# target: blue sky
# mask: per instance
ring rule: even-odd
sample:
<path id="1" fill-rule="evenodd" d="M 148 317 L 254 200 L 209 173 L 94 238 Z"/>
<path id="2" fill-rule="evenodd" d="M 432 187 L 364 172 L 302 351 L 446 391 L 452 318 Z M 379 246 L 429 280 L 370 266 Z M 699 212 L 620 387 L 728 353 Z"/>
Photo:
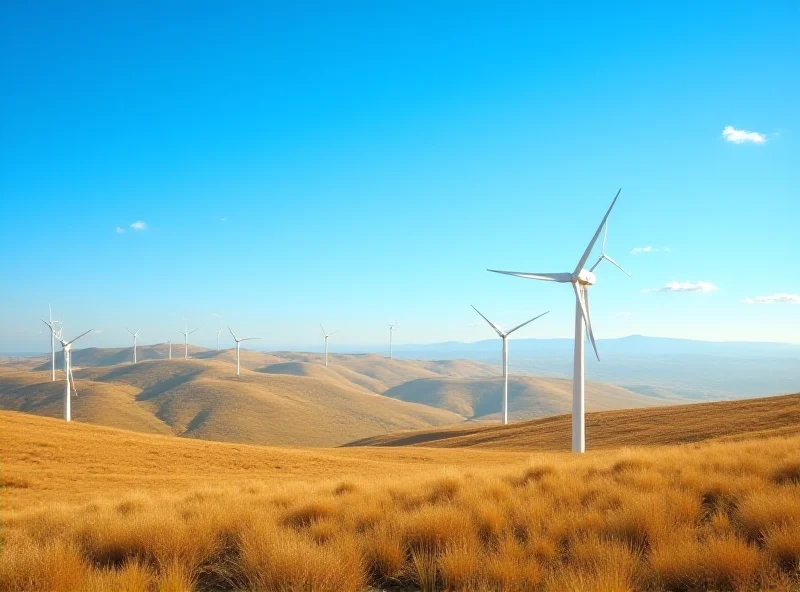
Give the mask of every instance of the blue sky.
<path id="1" fill-rule="evenodd" d="M 551 314 L 520 332 L 520 337 L 570 336 L 574 302 L 569 287 L 488 274 L 486 267 L 539 271 L 571 271 L 618 187 L 623 191 L 611 220 L 608 251 L 635 275 L 634 281 L 604 265 L 592 294 L 592 314 L 598 338 L 638 333 L 702 339 L 800 341 L 800 303 L 747 303 L 747 299 L 791 300 L 800 293 L 797 259 L 800 63 L 797 2 L 748 3 L 588 4 L 564 8 L 492 3 L 238 3 L 223 8 L 204 3 L 49 3 L 4 6 L 0 42 L 2 75 L 0 272 L 6 281 L 0 299 L 0 351 L 39 350 L 48 345 L 39 325 L 50 301 L 67 322 L 67 336 L 95 327 L 86 345 L 128 345 L 124 325 L 141 327 L 144 344 L 176 338 L 184 317 L 203 327 L 196 342 L 210 346 L 221 326 L 264 337 L 264 345 L 290 347 L 319 342 L 318 322 L 340 332 L 338 344 L 383 344 L 388 322 L 397 319 L 399 344 L 492 337 L 468 305 L 509 326 L 548 309 Z"/>

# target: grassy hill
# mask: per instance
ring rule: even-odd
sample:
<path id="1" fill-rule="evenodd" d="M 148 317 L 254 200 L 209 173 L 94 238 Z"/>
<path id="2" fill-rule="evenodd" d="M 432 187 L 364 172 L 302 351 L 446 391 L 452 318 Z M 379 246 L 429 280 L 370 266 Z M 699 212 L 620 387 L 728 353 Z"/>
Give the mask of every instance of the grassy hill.
<path id="1" fill-rule="evenodd" d="M 627 446 L 649 446 L 688 443 L 717 438 L 735 439 L 768 437 L 800 434 L 800 394 L 733 401 L 590 413 L 586 417 L 587 449 L 603 449 Z M 571 439 L 571 418 L 568 414 L 554 417 L 500 426 L 461 426 L 382 435 L 349 444 L 355 446 L 414 446 L 460 448 L 469 447 L 510 450 L 569 450 Z"/>
<path id="2" fill-rule="evenodd" d="M 278 449 L 150 435 L 5 411 L 0 413 L 0 441 L 3 544 L 0 559 L 0 591 L 149 590 L 314 590 L 320 592 L 361 592 L 370 589 L 483 590 L 791 590 L 800 586 L 800 436 L 767 436 L 785 431 L 787 421 L 798 423 L 792 412 L 758 416 L 756 437 L 706 441 L 685 445 L 593 450 L 584 455 L 463 448 L 412 448 Z M 718 408 L 719 423 L 744 421 L 740 409 Z M 670 418 L 673 432 L 697 429 L 686 414 Z M 666 428 L 647 422 L 631 428 L 658 435 Z"/>
<path id="3" fill-rule="evenodd" d="M 405 401 L 421 403 L 449 410 L 471 419 L 500 419 L 502 404 L 502 377 L 470 379 L 446 378 L 423 378 L 409 381 L 386 391 L 383 395 Z M 509 377 L 509 417 L 515 421 L 537 417 L 543 417 L 566 413 L 571 409 L 572 385 L 570 380 L 524 376 Z M 676 400 L 645 396 L 613 385 L 590 382 L 586 384 L 586 408 L 591 411 L 656 406 L 672 403 Z"/>
<path id="4" fill-rule="evenodd" d="M 384 398 L 339 378 L 332 380 L 311 376 L 260 373 L 244 369 L 238 378 L 229 363 L 213 358 L 204 360 L 192 359 L 154 360 L 108 367 L 85 367 L 74 370 L 79 395 L 72 402 L 74 420 L 153 433 L 170 433 L 186 437 L 257 444 L 312 446 L 332 446 L 363 437 L 400 429 L 419 428 L 458 422 L 464 418 L 446 410 Z M 63 379 L 50 384 L 48 373 L 0 369 L 0 407 L 55 417 L 62 414 Z"/>

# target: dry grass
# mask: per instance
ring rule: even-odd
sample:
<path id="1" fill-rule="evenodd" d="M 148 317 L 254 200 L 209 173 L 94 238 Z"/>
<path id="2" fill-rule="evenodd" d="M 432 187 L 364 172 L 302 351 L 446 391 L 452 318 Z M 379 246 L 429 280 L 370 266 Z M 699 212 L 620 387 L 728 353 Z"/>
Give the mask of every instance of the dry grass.
<path id="1" fill-rule="evenodd" d="M 186 453 L 185 464 L 214 479 L 214 484 L 150 480 L 137 492 L 96 494 L 69 502 L 60 490 L 46 490 L 47 483 L 15 465 L 8 479 L 24 479 L 29 487 L 4 489 L 4 499 L 35 500 L 4 511 L 0 563 L 0 590 L 279 590 L 363 591 L 371 587 L 401 590 L 717 590 L 798 589 L 800 585 L 800 486 L 792 476 L 800 458 L 800 436 L 589 453 L 581 457 L 547 453 L 526 457 L 466 451 L 410 449 L 368 449 L 322 452 L 250 450 L 251 463 L 262 454 L 317 476 L 302 482 L 276 469 L 243 480 L 207 461 L 214 446 L 231 454 L 231 464 L 247 462 L 225 445 L 207 444 L 190 452 L 200 456 L 196 467 Z M 192 443 L 149 436 L 136 436 L 181 449 Z M 106 444 L 107 432 L 81 425 L 83 431 L 94 430 L 95 447 Z M 150 473 L 180 470 L 171 458 Z M 150 451 L 133 448 L 127 453 L 133 463 Z M 99 468 L 86 464 L 85 474 Z"/>

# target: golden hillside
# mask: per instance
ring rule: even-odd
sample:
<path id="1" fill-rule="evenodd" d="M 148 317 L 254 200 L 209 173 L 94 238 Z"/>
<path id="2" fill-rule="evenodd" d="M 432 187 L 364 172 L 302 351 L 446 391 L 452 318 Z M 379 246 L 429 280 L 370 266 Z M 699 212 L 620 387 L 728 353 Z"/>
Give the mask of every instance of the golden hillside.
<path id="1" fill-rule="evenodd" d="M 761 437 L 737 441 L 718 440 L 685 445 L 591 451 L 584 455 L 465 449 L 354 448 L 330 450 L 275 449 L 142 434 L 12 412 L 0 412 L 0 441 L 3 542 L 0 558 L 0 591 L 152 590 L 313 590 L 323 592 L 364 592 L 371 589 L 562 591 L 567 590 L 795 590 L 800 581 L 800 436 L 765 437 L 766 431 L 785 429 L 779 415 L 759 420 Z"/>
<path id="2" fill-rule="evenodd" d="M 356 439 L 400 429 L 419 428 L 459 422 L 461 417 L 445 410 L 381 397 L 342 379 L 326 380 L 318 377 L 260 373 L 246 370 L 237 378 L 230 363 L 213 359 L 175 359 L 146 361 L 109 367 L 88 367 L 75 370 L 78 394 L 72 401 L 74 420 L 153 433 L 170 433 L 186 437 L 256 444 L 318 446 L 332 446 Z M 47 371 L 23 372 L 0 368 L 0 407 L 55 417 L 61 416 L 63 380 L 50 384 Z"/>
<path id="3" fill-rule="evenodd" d="M 800 394 L 753 399 L 652 408 L 588 413 L 586 417 L 587 449 L 603 449 L 627 446 L 648 446 L 687 443 L 716 438 L 756 438 L 800 434 Z M 349 444 L 353 446 L 412 446 L 517 450 L 569 450 L 571 439 L 571 415 L 563 415 L 502 426 L 457 426 L 378 436 Z"/>
<path id="4" fill-rule="evenodd" d="M 500 419 L 502 404 L 502 377 L 495 376 L 491 378 L 467 379 L 435 377 L 412 380 L 386 391 L 385 396 L 411 402 L 421 403 L 449 410 L 471 419 Z M 572 380 L 526 376 L 509 377 L 509 418 L 516 421 L 538 417 L 544 417 L 570 412 L 572 395 Z M 645 396 L 610 384 L 586 382 L 586 403 L 588 411 L 658 406 L 672 404 L 680 399 L 668 399 Z"/>

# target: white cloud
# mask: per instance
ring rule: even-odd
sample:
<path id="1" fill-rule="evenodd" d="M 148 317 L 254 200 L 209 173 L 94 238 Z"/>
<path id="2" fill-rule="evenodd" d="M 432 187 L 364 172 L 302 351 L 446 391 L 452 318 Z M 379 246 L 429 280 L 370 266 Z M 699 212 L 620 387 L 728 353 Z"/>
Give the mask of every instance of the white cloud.
<path id="1" fill-rule="evenodd" d="M 760 133 L 737 129 L 732 126 L 726 126 L 722 133 L 722 137 L 727 141 L 739 144 L 747 142 L 762 144 L 766 142 L 766 136 Z"/>
<path id="2" fill-rule="evenodd" d="M 125 231 L 125 229 L 121 227 L 117 226 L 114 231 L 118 234 L 123 234 Z"/>
<path id="3" fill-rule="evenodd" d="M 664 285 L 660 290 L 663 292 L 695 292 L 710 293 L 718 290 L 718 287 L 711 283 L 702 281 L 694 282 L 682 282 L 672 281 Z"/>
<path id="4" fill-rule="evenodd" d="M 650 246 L 646 246 L 644 247 L 636 247 L 631 250 L 631 254 L 635 255 L 643 253 L 651 253 L 654 249 Z"/>
<path id="5" fill-rule="evenodd" d="M 800 295 L 784 293 L 780 293 L 768 296 L 761 296 L 754 298 L 748 298 L 744 301 L 749 304 L 766 304 L 787 303 L 800 304 Z"/>
<path id="6" fill-rule="evenodd" d="M 136 221 L 130 225 L 131 228 L 137 231 L 142 231 L 147 229 L 147 225 L 146 222 L 142 221 Z"/>

